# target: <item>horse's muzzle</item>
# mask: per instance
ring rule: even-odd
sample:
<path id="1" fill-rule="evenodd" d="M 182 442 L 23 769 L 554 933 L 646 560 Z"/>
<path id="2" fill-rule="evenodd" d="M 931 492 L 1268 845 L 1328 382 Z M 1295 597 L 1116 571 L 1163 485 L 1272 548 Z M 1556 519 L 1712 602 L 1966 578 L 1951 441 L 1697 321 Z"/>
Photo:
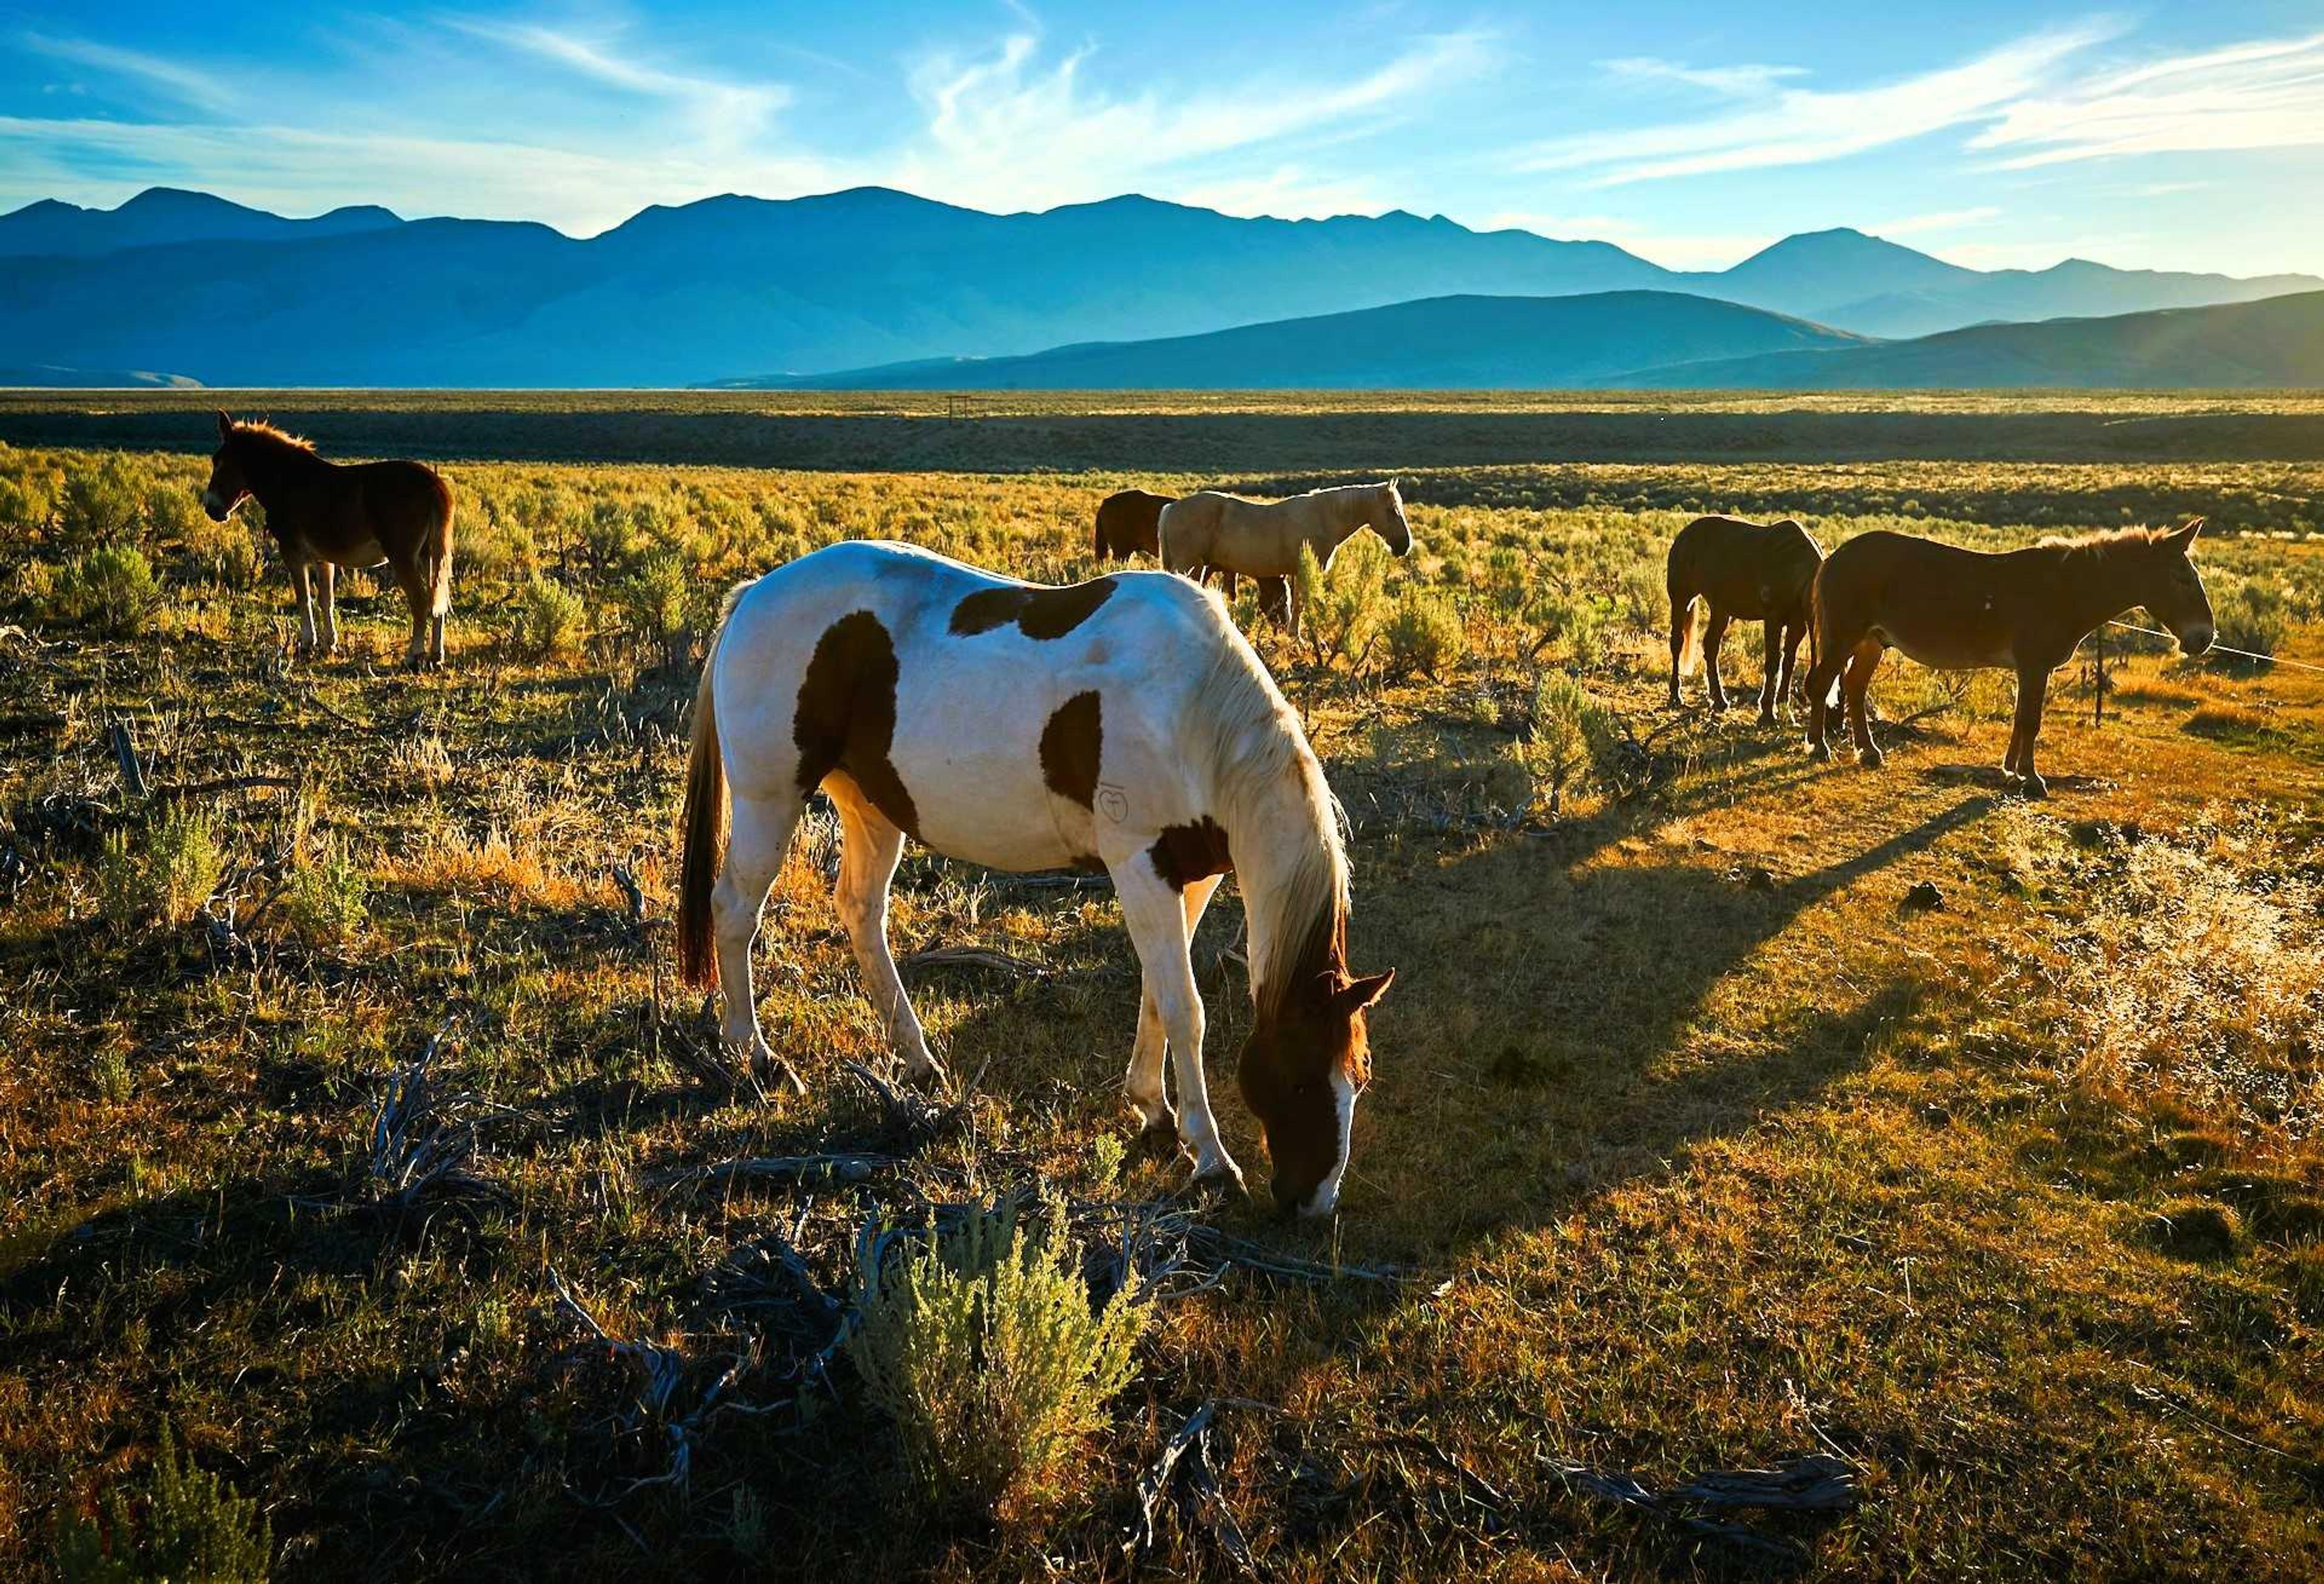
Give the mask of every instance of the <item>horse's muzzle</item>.
<path id="1" fill-rule="evenodd" d="M 205 513 L 213 522 L 224 523 L 231 514 L 231 506 L 213 492 L 206 490 L 202 494 L 200 503 Z"/>
<path id="2" fill-rule="evenodd" d="M 2216 638 L 2216 629 L 2209 624 L 2189 628 L 2180 635 L 2180 644 L 2184 654 L 2190 658 L 2200 657 L 2210 649 Z"/>

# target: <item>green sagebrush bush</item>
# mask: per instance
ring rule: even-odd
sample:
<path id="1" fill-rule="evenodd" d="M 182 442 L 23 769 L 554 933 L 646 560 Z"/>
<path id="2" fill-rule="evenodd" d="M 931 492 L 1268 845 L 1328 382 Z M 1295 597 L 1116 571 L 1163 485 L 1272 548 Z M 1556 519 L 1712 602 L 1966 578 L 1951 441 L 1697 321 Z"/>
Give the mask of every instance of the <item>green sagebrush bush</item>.
<path id="1" fill-rule="evenodd" d="M 543 659 L 567 654 L 577 649 L 585 634 L 585 607 L 580 595 L 551 577 L 536 573 L 518 591 L 508 617 L 508 640 L 511 649 L 525 658 Z"/>
<path id="2" fill-rule="evenodd" d="M 311 944 L 335 944 L 348 941 L 360 933 L 368 917 L 368 883 L 363 870 L 340 841 L 327 838 L 317 841 L 312 851 L 301 855 L 286 874 L 281 898 L 284 917 L 293 931 Z"/>
<path id="3" fill-rule="evenodd" d="M 1465 650 L 1465 633 L 1460 614 L 1445 596 L 1416 586 L 1407 586 L 1395 602 L 1381 628 L 1385 670 L 1391 678 L 1407 677 L 1416 673 L 1440 682 Z"/>
<path id="4" fill-rule="evenodd" d="M 1608 708 L 1592 698 L 1569 673 L 1552 669 L 1542 673 L 1536 684 L 1530 714 L 1531 733 L 1516 745 L 1515 752 L 1552 818 L 1562 814 L 1566 795 L 1612 781 L 1609 765 L 1618 735 Z"/>
<path id="5" fill-rule="evenodd" d="M 1132 1377 L 1134 1347 L 1148 1319 L 1132 1279 L 1101 1309 L 1093 1310 L 1075 1246 L 1056 1210 L 1039 1228 L 1024 1226 L 1014 1205 L 971 1212 L 957 1229 L 934 1233 L 883 1261 L 875 1246 L 856 1282 L 856 1323 L 846 1348 L 872 1399 L 894 1422 L 907 1470 L 931 1497 L 945 1505 L 989 1514 L 1011 1497 L 1036 1501 L 1055 1495 L 1059 1476 L 1077 1443 L 1102 1422 L 1102 1409 Z"/>
<path id="6" fill-rule="evenodd" d="M 132 636 L 144 630 L 160 605 L 162 594 L 144 554 L 131 545 L 107 545 L 54 567 L 40 562 L 29 563 L 19 579 L 20 589 L 36 619 L 46 622 L 88 626 L 112 637 Z"/>
<path id="7" fill-rule="evenodd" d="M 143 1481 L 142 1502 L 133 1500 L 117 1483 L 104 1497 L 101 1524 L 69 1511 L 60 1515 L 56 1533 L 55 1576 L 65 1584 L 261 1584 L 269 1575 L 272 1545 L 271 1527 L 259 1515 L 254 1502 L 241 1497 L 225 1478 L 200 1469 L 188 1454 L 181 1457 L 166 1423 L 156 1458 Z"/>
<path id="8" fill-rule="evenodd" d="M 2291 603 L 2282 586 L 2258 578 L 2236 578 L 2211 590 L 2218 645 L 2272 658 L 2284 641 L 2293 622 Z M 2242 658 L 2236 656 L 2225 657 L 2231 663 Z"/>
<path id="9" fill-rule="evenodd" d="M 225 870 L 215 817 L 203 811 L 179 806 L 141 830 L 120 829 L 108 835 L 97 876 L 98 900 L 105 917 L 119 925 L 138 925 L 156 921 L 173 926 L 188 922 L 212 895 Z"/>

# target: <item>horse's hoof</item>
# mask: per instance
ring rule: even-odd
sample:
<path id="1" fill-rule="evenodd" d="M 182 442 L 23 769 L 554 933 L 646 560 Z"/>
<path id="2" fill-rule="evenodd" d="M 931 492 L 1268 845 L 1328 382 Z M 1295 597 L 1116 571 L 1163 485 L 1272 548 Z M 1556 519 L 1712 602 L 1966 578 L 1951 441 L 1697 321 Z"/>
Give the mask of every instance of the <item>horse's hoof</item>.
<path id="1" fill-rule="evenodd" d="M 1808 756 L 1812 762 L 1821 763 L 1830 763 L 1832 758 L 1832 751 L 1828 742 L 1818 742 L 1812 741 L 1808 744 Z"/>
<path id="2" fill-rule="evenodd" d="M 1859 751 L 1859 764 L 1864 768 L 1871 769 L 1879 769 L 1885 765 L 1885 754 L 1877 747 L 1868 746 Z"/>
<path id="3" fill-rule="evenodd" d="M 1775 726 L 1778 723 L 1774 711 L 1764 709 L 1757 715 L 1756 724 L 1762 729 Z"/>
<path id="4" fill-rule="evenodd" d="M 2047 789 L 2046 781 L 2037 773 L 2029 773 L 2021 779 L 2019 789 L 2027 798 L 2039 799 L 2046 797 Z"/>
<path id="5" fill-rule="evenodd" d="M 1244 1195 L 1247 1190 L 1241 1170 L 1231 1159 L 1222 1155 L 1207 1166 L 1197 1163 L 1190 1183 L 1191 1188 L 1204 1193 Z"/>
<path id="6" fill-rule="evenodd" d="M 1166 1112 L 1162 1117 L 1144 1124 L 1138 1137 L 1136 1151 L 1143 1156 L 1167 1162 L 1176 1156 L 1180 1147 L 1176 1119 Z"/>

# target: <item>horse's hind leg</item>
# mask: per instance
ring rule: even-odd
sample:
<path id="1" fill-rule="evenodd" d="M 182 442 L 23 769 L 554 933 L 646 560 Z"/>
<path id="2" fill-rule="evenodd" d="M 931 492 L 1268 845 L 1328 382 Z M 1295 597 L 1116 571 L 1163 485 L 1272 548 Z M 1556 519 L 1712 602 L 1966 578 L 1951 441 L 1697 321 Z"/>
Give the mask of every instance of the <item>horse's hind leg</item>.
<path id="1" fill-rule="evenodd" d="M 432 610 L 432 594 L 417 567 L 407 568 L 400 566 L 396 569 L 397 579 L 406 597 L 410 619 L 410 629 L 404 661 L 406 666 L 417 670 L 426 663 L 429 651 L 430 636 L 436 623 Z"/>
<path id="2" fill-rule="evenodd" d="M 1180 1142 L 1192 1156 L 1196 1179 L 1229 1179 L 1240 1185 L 1241 1172 L 1223 1147 L 1208 1098 L 1201 1053 L 1205 1019 L 1189 955 L 1188 907 L 1182 894 L 1161 879 L 1141 851 L 1110 867 L 1129 931 L 1141 963 L 1145 990 L 1159 1015 L 1177 1080 Z"/>
<path id="3" fill-rule="evenodd" d="M 1290 579 L 1286 576 L 1273 576 L 1258 579 L 1259 593 L 1259 609 L 1262 615 L 1273 621 L 1279 629 L 1288 629 L 1291 618 L 1291 598 Z"/>
<path id="4" fill-rule="evenodd" d="M 1729 700 L 1724 689 L 1720 666 L 1720 653 L 1730 618 L 1713 605 L 1710 610 L 1702 643 L 1711 706 L 1713 712 L 1724 712 L 1729 706 Z"/>
<path id="5" fill-rule="evenodd" d="M 778 1064 L 759 1025 L 750 960 L 765 898 L 781 866 L 802 809 L 801 795 L 788 788 L 770 797 L 746 797 L 737 788 L 732 799 L 732 831 L 712 900 L 714 930 L 724 1001 L 722 1036 L 728 1050 L 748 1050 L 753 1071 L 763 1082 Z M 795 1073 L 788 1073 L 794 1088 L 805 1088 Z"/>
<path id="6" fill-rule="evenodd" d="M 1168 1038 L 1161 1014 L 1149 988 L 1142 990 L 1139 1027 L 1125 1080 L 1126 1099 L 1139 1117 L 1146 1138 L 1175 1148 L 1177 1125 L 1165 1091 L 1164 1067 Z M 1181 895 L 1187 940 L 1193 942 L 1202 914 L 1223 877 L 1213 877 L 1192 883 Z"/>
<path id="7" fill-rule="evenodd" d="M 1886 758 L 1876 744 L 1869 731 L 1868 693 L 1869 683 L 1885 653 L 1885 646 L 1877 639 L 1868 638 L 1858 643 L 1850 656 L 1842 680 L 1844 701 L 1858 753 L 1859 763 L 1869 768 L 1880 768 Z"/>
<path id="8" fill-rule="evenodd" d="M 317 642 L 317 631 L 311 585 L 313 565 L 285 546 L 285 564 L 300 616 L 299 650 L 302 654 L 312 655 Z"/>
<path id="9" fill-rule="evenodd" d="M 888 891 L 902 851 L 904 833 L 860 797 L 838 788 L 835 779 L 832 785 L 842 827 L 842 853 L 834 901 L 853 947 L 866 988 L 892 1050 L 904 1063 L 908 1078 L 921 1083 L 941 1073 L 903 985 L 887 940 Z"/>
<path id="10" fill-rule="evenodd" d="M 1693 621 L 1692 595 L 1674 579 L 1668 585 L 1671 612 L 1670 665 L 1668 704 L 1674 710 L 1682 706 L 1681 677 L 1684 652 Z"/>
<path id="11" fill-rule="evenodd" d="M 1777 691 L 1777 698 L 1782 708 L 1788 714 L 1794 706 L 1796 655 L 1805 633 L 1804 625 L 1794 621 L 1784 628 L 1781 677 Z"/>

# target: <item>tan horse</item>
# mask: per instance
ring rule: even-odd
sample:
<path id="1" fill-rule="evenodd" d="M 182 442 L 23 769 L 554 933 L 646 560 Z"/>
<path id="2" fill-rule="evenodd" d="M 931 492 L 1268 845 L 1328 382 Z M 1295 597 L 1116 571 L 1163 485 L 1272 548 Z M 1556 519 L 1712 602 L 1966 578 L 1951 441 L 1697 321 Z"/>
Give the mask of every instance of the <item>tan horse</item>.
<path id="1" fill-rule="evenodd" d="M 2142 605 L 2170 630 L 2190 657 L 2204 653 L 2216 635 L 2212 608 L 2189 554 L 2204 520 L 2197 518 L 2177 530 L 2130 530 L 2042 544 L 2007 553 L 1981 553 L 1884 530 L 1866 533 L 1842 545 L 1826 560 L 1813 585 L 1814 662 L 1808 678 L 1810 750 L 1818 760 L 1829 759 L 1827 689 L 1840 677 L 1861 762 L 1877 768 L 1884 760 L 1867 727 L 1866 689 L 1886 649 L 1894 647 L 1926 666 L 1948 669 L 2008 668 L 2018 673 L 2017 709 L 2003 770 L 2034 797 L 2047 790 L 2033 759 L 2049 677 L 2102 622 Z"/>
<path id="2" fill-rule="evenodd" d="M 405 660 L 412 668 L 445 660 L 445 626 L 449 606 L 453 500 L 447 484 L 436 471 L 411 460 L 338 465 L 318 456 L 309 444 L 263 423 L 238 422 L 222 410 L 216 413 L 220 441 L 201 500 L 207 515 L 222 523 L 244 499 L 257 499 L 280 549 L 301 613 L 300 645 L 305 652 L 334 653 L 337 643 L 335 602 L 336 567 L 389 565 L 406 597 L 412 624 Z M 316 611 L 318 583 L 321 610 L 319 645 Z"/>
<path id="3" fill-rule="evenodd" d="M 1414 543 L 1397 484 L 1391 482 L 1321 489 L 1277 502 L 1257 502 L 1210 490 L 1174 502 L 1161 512 L 1159 529 L 1161 562 L 1170 570 L 1198 576 L 1204 568 L 1252 576 L 1261 582 L 1261 607 L 1278 609 L 1280 622 L 1296 637 L 1296 605 L 1288 594 L 1303 548 L 1310 548 L 1326 570 L 1341 545 L 1360 530 L 1372 529 L 1399 557 L 1409 553 Z"/>
<path id="4" fill-rule="evenodd" d="M 1705 664 L 1711 709 L 1723 712 L 1729 705 L 1720 671 L 1720 649 L 1730 620 L 1764 622 L 1765 665 L 1759 697 L 1759 723 L 1774 723 L 1777 701 L 1789 699 L 1797 650 L 1809 628 L 1811 588 L 1823 556 L 1821 548 L 1798 522 L 1789 518 L 1767 526 L 1717 514 L 1693 520 L 1674 537 L 1666 561 L 1666 585 L 1672 610 L 1670 705 L 1680 706 L 1680 676 L 1699 653 Z M 1700 597 L 1707 608 L 1707 625 L 1698 639 L 1692 603 Z"/>

